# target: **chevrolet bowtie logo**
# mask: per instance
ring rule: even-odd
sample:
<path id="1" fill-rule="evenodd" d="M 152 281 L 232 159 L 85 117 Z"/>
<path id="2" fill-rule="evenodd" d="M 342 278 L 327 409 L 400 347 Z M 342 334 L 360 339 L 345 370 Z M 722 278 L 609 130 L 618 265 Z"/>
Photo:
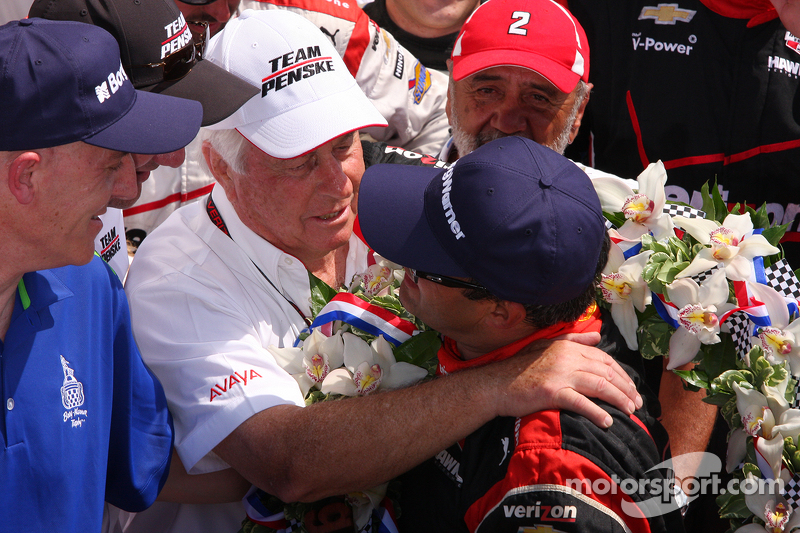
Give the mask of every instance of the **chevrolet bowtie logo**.
<path id="1" fill-rule="evenodd" d="M 680 8 L 677 4 L 658 4 L 658 7 L 650 6 L 644 6 L 638 20 L 654 20 L 656 24 L 669 25 L 675 25 L 677 20 L 684 22 L 689 22 L 697 11 Z"/>

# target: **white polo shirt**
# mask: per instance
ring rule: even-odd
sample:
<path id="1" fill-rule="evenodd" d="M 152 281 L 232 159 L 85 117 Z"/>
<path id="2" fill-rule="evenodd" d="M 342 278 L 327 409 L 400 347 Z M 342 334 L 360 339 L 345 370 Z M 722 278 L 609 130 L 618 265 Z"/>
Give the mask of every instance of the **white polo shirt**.
<path id="1" fill-rule="evenodd" d="M 270 345 L 291 346 L 306 323 L 290 301 L 309 317 L 310 287 L 307 269 L 296 257 L 286 254 L 255 234 L 240 221 L 221 187 L 215 187 L 211 196 L 232 237 L 228 237 L 211 220 L 204 200 L 177 210 L 145 240 L 135 256 L 128 275 L 126 290 L 130 303 L 134 334 L 144 360 L 162 382 L 174 420 L 176 449 L 189 473 L 196 474 L 224 469 L 229 466 L 211 450 L 248 418 L 266 408 L 284 404 L 304 406 L 304 400 L 296 381 L 279 367 L 266 348 Z M 150 513 L 161 514 L 159 531 L 237 531 L 245 515 L 241 503 L 198 506 L 159 504 L 136 517 L 127 531 L 147 530 L 135 527 L 137 521 L 144 523 Z M 350 240 L 346 266 L 346 280 L 366 269 L 367 248 L 354 234 Z"/>

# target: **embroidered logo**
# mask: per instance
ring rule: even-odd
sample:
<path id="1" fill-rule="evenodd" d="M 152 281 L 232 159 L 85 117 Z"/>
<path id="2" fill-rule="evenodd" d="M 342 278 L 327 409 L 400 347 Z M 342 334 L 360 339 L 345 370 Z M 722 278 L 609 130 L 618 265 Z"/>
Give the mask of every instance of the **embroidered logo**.
<path id="1" fill-rule="evenodd" d="M 116 254 L 121 248 L 121 242 L 119 237 L 116 233 L 116 227 L 112 227 L 110 231 L 100 238 L 102 249 L 100 253 L 101 256 L 106 263 L 109 263 Z"/>
<path id="2" fill-rule="evenodd" d="M 416 105 L 420 104 L 424 96 L 430 88 L 432 82 L 430 74 L 424 65 L 417 61 L 413 69 L 414 77 L 408 81 L 408 86 L 409 90 L 413 91 L 413 100 Z"/>
<path id="3" fill-rule="evenodd" d="M 101 84 L 95 87 L 95 92 L 100 104 L 111 98 L 128 79 L 128 77 L 121 63 L 118 71 L 110 73 L 107 78 L 107 81 L 103 81 Z"/>
<path id="4" fill-rule="evenodd" d="M 435 456 L 436 463 L 442 471 L 446 473 L 448 477 L 460 487 L 464 481 L 459 474 L 460 463 L 449 453 L 444 449 Z"/>
<path id="5" fill-rule="evenodd" d="M 800 54 L 800 49 L 797 48 L 800 44 L 800 40 L 790 32 L 788 30 L 785 34 L 785 45 L 796 53 Z"/>
<path id="6" fill-rule="evenodd" d="M 85 409 L 77 409 L 85 403 L 83 384 L 74 377 L 74 370 L 69 367 L 69 363 L 61 354 L 60 359 L 62 368 L 64 375 L 64 380 L 61 389 L 61 393 L 62 405 L 66 410 L 63 415 L 64 422 L 71 421 L 71 427 L 81 427 L 86 418 L 87 412 Z"/>
<path id="7" fill-rule="evenodd" d="M 661 25 L 675 25 L 677 21 L 689 23 L 697 11 L 679 8 L 678 4 L 667 3 L 661 4 L 661 3 L 656 6 L 645 6 L 640 13 L 639 20 L 654 20 L 655 23 Z"/>
<path id="8" fill-rule="evenodd" d="M 503 448 L 503 456 L 498 466 L 502 464 L 505 460 L 508 454 L 509 439 L 508 437 L 504 437 L 501 439 L 501 443 Z"/>
<path id="9" fill-rule="evenodd" d="M 210 402 L 226 393 L 235 385 L 246 386 L 251 381 L 256 378 L 260 378 L 262 377 L 255 369 L 249 369 L 241 373 L 235 372 L 228 377 L 225 378 L 222 385 L 216 383 L 210 390 Z"/>

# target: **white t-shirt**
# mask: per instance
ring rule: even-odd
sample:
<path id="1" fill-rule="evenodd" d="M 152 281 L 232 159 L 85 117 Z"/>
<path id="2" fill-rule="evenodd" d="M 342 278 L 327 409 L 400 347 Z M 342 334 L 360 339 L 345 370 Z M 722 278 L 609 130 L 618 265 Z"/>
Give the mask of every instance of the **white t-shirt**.
<path id="1" fill-rule="evenodd" d="M 310 316 L 310 291 L 308 273 L 303 264 L 256 235 L 240 221 L 220 186 L 211 195 L 232 237 L 226 235 L 211 221 L 204 201 L 178 209 L 146 239 L 135 256 L 126 282 L 135 338 L 145 361 L 163 384 L 175 425 L 175 447 L 188 471 L 195 474 L 220 470 L 229 467 L 211 450 L 248 418 L 267 408 L 284 404 L 303 406 L 305 401 L 295 380 L 279 367 L 266 348 L 270 345 L 290 347 L 305 324 L 299 312 L 288 302 L 292 300 L 305 315 Z M 245 515 L 242 504 L 198 505 L 159 504 L 135 517 L 126 531 L 153 531 L 136 523 L 159 523 L 158 531 L 237 531 Z M 365 269 L 368 249 L 357 237 L 351 236 L 347 258 L 346 279 Z"/>

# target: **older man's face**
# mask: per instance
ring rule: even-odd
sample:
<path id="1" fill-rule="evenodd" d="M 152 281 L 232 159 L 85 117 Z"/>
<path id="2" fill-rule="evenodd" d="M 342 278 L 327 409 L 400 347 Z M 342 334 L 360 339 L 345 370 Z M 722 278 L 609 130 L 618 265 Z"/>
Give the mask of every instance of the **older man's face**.
<path id="1" fill-rule="evenodd" d="M 280 249 L 299 258 L 321 257 L 347 243 L 352 231 L 356 210 L 357 194 L 364 168 L 363 156 L 358 134 L 354 132 L 335 138 L 309 153 L 296 158 L 283 160 L 271 157 L 248 143 L 244 163 L 245 172 L 241 174 L 229 170 L 230 181 L 224 184 L 226 194 L 243 222 L 256 233 Z"/>
<path id="2" fill-rule="evenodd" d="M 521 67 L 502 66 L 486 69 L 456 82 L 452 80 L 447 103 L 447 111 L 453 130 L 454 142 L 461 157 L 493 139 L 514 135 L 526 137 L 561 153 L 577 134 L 587 99 L 576 103 L 577 88 L 568 94 L 563 93 L 538 73 Z"/>

